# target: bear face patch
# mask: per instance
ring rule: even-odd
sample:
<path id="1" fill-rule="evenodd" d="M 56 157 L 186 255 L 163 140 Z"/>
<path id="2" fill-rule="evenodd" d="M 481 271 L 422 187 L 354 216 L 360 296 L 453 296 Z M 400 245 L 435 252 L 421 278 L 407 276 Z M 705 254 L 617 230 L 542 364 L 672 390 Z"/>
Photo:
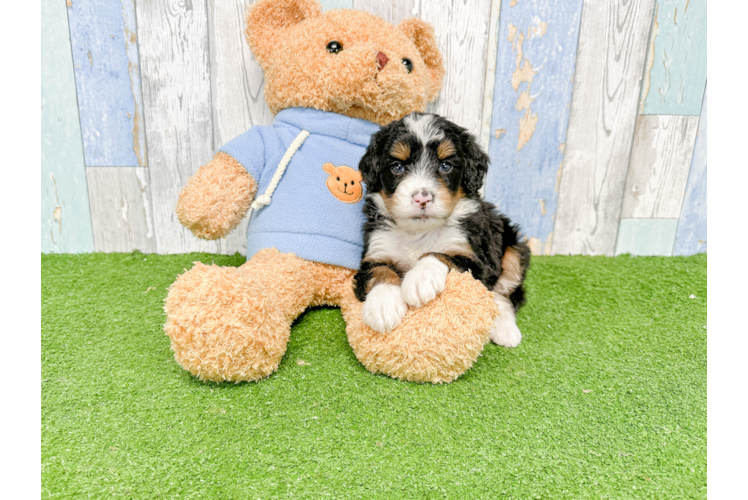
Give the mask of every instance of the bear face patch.
<path id="1" fill-rule="evenodd" d="M 346 203 L 356 203 L 361 200 L 363 195 L 362 176 L 360 172 L 347 166 L 341 166 L 337 167 L 331 163 L 325 163 L 322 168 L 329 176 L 326 182 L 327 187 L 330 191 L 337 199 Z"/>

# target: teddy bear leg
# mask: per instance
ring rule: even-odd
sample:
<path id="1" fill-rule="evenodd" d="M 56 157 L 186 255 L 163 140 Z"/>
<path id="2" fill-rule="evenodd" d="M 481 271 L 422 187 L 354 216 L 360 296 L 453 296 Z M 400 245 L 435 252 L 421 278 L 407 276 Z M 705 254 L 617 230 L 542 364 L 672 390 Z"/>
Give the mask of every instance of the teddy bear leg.
<path id="1" fill-rule="evenodd" d="M 164 328 L 171 341 L 176 360 L 184 368 L 203 380 L 240 382 L 258 380 L 268 376 L 276 370 L 285 352 L 290 333 L 290 327 L 295 318 L 309 306 L 336 303 L 340 299 L 331 295 L 329 289 L 338 290 L 340 280 L 350 279 L 351 271 L 340 273 L 341 268 L 308 262 L 292 254 L 282 254 L 274 249 L 262 250 L 239 268 L 212 266 L 196 263 L 194 267 L 179 277 L 171 287 L 165 305 L 167 320 Z"/>
<path id="2" fill-rule="evenodd" d="M 437 297 L 420 307 L 410 309 L 399 326 L 387 333 L 377 332 L 364 324 L 361 313 L 362 303 L 358 301 L 352 291 L 345 293 L 341 301 L 341 307 L 346 324 L 349 342 L 357 358 L 370 372 L 386 374 L 406 381 L 439 383 L 452 381 L 469 369 L 480 354 L 484 346 L 488 342 L 490 329 L 499 311 L 491 293 L 468 273 L 450 271 L 447 277 L 445 288 Z"/>

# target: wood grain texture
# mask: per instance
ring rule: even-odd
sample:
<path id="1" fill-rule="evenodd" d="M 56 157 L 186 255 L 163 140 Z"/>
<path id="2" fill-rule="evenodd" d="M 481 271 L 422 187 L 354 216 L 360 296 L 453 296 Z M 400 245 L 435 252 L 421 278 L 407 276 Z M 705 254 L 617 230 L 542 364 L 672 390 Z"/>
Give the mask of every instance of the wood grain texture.
<path id="1" fill-rule="evenodd" d="M 656 115 L 639 115 L 637 122 L 631 156 L 624 193 L 621 218 L 679 218 L 683 197 L 689 171 L 699 118 L 690 116 Z"/>
<path id="2" fill-rule="evenodd" d="M 673 255 L 690 255 L 707 251 L 707 94 L 705 90 L 699 125 L 683 202 L 680 214 Z"/>
<path id="3" fill-rule="evenodd" d="M 655 9 L 654 19 L 650 37 L 640 108 L 641 114 L 658 114 L 699 115 L 707 76 L 707 0 L 658 0 Z"/>
<path id="4" fill-rule="evenodd" d="M 59 253 L 94 252 L 94 243 L 90 217 L 80 124 L 79 124 L 72 56 L 65 3 L 59 0 L 42 0 L 41 7 L 41 231 L 41 252 Z"/>
<path id="5" fill-rule="evenodd" d="M 73 53 L 80 120 L 86 166 L 147 166 L 135 16 L 134 0 L 76 0 L 68 10 L 70 33 Z"/>
<path id="6" fill-rule="evenodd" d="M 510 0 L 502 2 L 501 22 L 494 94 L 489 152 L 491 163 L 486 184 L 485 199 L 494 203 L 515 223 L 519 223 L 522 233 L 527 236 L 532 252 L 538 254 L 550 254 L 558 194 L 558 174 L 562 167 L 582 7 L 582 0 L 560 4 L 552 0 L 536 0 L 522 2 L 513 7 Z"/>
<path id="7" fill-rule="evenodd" d="M 501 0 L 491 0 L 489 23 L 489 32 L 487 45 L 486 66 L 484 85 L 483 108 L 481 114 L 481 130 L 478 138 L 481 145 L 487 152 L 490 144 L 496 74 L 497 57 L 501 23 L 500 25 L 501 13 Z M 485 183 L 480 194 L 483 196 L 485 192 Z"/>
<path id="8" fill-rule="evenodd" d="M 151 204 L 148 168 L 140 167 L 88 167 L 86 171 L 88 183 L 91 213 L 96 251 L 103 252 L 130 252 L 137 250 L 148 253 L 156 252 L 156 244 L 151 213 Z"/>
<path id="9" fill-rule="evenodd" d="M 354 0 L 354 8 L 373 13 L 396 25 L 405 17 L 418 17 L 432 24 L 435 30 L 438 45 L 444 58 L 446 73 L 442 90 L 437 100 L 427 106 L 427 111 L 439 114 L 470 130 L 476 137 L 480 135 L 488 44 L 491 0 L 453 0 L 434 2 L 395 0 L 391 1 L 371 0 Z"/>
<path id="10" fill-rule="evenodd" d="M 671 256 L 678 219 L 629 219 L 623 218 L 620 222 L 615 255 L 628 254 L 642 256 Z"/>
<path id="11" fill-rule="evenodd" d="M 219 147 L 254 126 L 271 124 L 274 118 L 264 99 L 264 76 L 261 68 L 252 55 L 244 36 L 245 25 L 244 16 L 247 5 L 252 2 L 245 0 L 208 0 L 209 41 L 210 45 L 210 70 L 214 144 Z M 249 217 L 245 218 L 226 238 L 219 240 L 220 254 L 246 253 L 246 231 Z"/>
<path id="12" fill-rule="evenodd" d="M 552 245 L 552 254 L 613 255 L 619 223 L 622 199 L 636 119 L 642 77 L 654 0 L 630 0 L 618 3 L 586 1 L 583 8 L 564 161 L 560 182 L 558 205 Z"/>
<path id="13" fill-rule="evenodd" d="M 156 249 L 158 253 L 179 253 L 196 251 L 216 253 L 220 250 L 220 242 L 199 240 L 179 223 L 174 210 L 179 192 L 193 173 L 211 159 L 214 150 L 211 102 L 208 25 L 206 0 L 195 0 L 188 2 L 169 0 L 137 3 L 138 30 L 147 140 L 148 144 L 154 230 L 156 237 Z"/>

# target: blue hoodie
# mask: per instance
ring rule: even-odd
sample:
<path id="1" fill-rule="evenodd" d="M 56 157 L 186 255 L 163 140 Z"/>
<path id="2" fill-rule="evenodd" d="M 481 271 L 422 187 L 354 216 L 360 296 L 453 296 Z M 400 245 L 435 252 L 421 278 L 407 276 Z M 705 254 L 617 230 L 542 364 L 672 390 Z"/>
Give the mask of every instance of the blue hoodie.
<path id="1" fill-rule="evenodd" d="M 362 227 L 365 220 L 363 212 L 363 196 L 355 203 L 341 201 L 327 184 L 331 164 L 337 167 L 347 166 L 357 171 L 359 162 L 373 134 L 379 130 L 379 126 L 368 121 L 308 108 L 289 108 L 279 112 L 271 126 L 256 126 L 225 144 L 219 151 L 227 153 L 243 165 L 258 184 L 257 196 L 264 194 L 285 152 L 302 130 L 307 130 L 310 134 L 292 158 L 273 194 L 271 204 L 253 211 L 247 230 L 247 259 L 262 249 L 274 247 L 281 252 L 294 254 L 308 260 L 355 269 L 359 268 L 363 247 Z"/>

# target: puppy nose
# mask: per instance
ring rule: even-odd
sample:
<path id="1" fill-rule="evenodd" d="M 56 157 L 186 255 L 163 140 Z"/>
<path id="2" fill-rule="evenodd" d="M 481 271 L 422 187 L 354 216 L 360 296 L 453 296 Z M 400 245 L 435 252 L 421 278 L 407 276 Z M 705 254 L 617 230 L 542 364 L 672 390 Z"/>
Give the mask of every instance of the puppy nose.
<path id="1" fill-rule="evenodd" d="M 432 194 L 425 190 L 414 193 L 412 197 L 414 202 L 415 203 L 423 208 L 425 208 L 429 202 L 432 202 L 433 198 Z"/>
<path id="2" fill-rule="evenodd" d="M 378 68 L 380 71 L 385 67 L 389 60 L 387 56 L 383 53 L 381 52 L 382 51 L 378 52 L 376 57 L 377 57 Z"/>

